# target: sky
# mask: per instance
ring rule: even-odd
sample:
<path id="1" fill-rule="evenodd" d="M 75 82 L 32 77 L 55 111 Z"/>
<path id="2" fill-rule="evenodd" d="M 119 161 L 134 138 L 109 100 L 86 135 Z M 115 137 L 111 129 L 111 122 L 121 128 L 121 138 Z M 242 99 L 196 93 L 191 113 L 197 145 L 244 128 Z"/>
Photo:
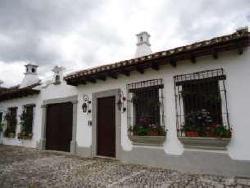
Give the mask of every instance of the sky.
<path id="1" fill-rule="evenodd" d="M 148 31 L 151 36 L 150 40 L 152 51 L 155 52 L 172 48 L 234 32 L 238 28 L 250 25 L 250 0 L 196 0 L 194 1 L 186 0 L 87 0 L 0 0 L 0 80 L 4 81 L 4 86 L 12 86 L 20 83 L 23 79 L 24 65 L 28 63 L 33 63 L 39 65 L 38 74 L 43 79 L 49 78 L 52 74 L 51 69 L 56 65 L 65 67 L 67 72 L 70 72 L 91 67 L 133 58 L 136 50 L 136 34 L 142 31 Z"/>

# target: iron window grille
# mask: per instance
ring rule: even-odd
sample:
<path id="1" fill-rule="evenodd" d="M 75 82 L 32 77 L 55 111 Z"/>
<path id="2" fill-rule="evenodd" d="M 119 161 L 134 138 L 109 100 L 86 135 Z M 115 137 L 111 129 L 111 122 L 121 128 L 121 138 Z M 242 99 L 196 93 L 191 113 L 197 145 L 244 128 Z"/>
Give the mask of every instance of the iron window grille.
<path id="1" fill-rule="evenodd" d="M 3 130 L 3 123 L 2 125 L 3 117 L 3 112 L 0 112 L 0 136 L 1 138 L 1 133 Z"/>
<path id="2" fill-rule="evenodd" d="M 128 97 L 127 107 L 128 111 L 128 124 L 133 127 L 139 124 L 142 118 L 148 118 L 150 122 L 149 123 L 159 126 L 160 126 L 165 130 L 164 116 L 163 93 L 163 87 L 164 89 L 163 80 L 161 79 L 152 79 L 154 80 L 150 80 L 132 83 L 127 85 Z"/>
<path id="3" fill-rule="evenodd" d="M 0 125 L 2 122 L 3 116 L 3 112 L 0 112 Z"/>
<path id="4" fill-rule="evenodd" d="M 34 111 L 35 105 L 33 104 L 27 104 L 29 105 L 24 105 L 23 108 L 23 114 L 24 112 L 23 118 L 22 116 L 24 122 L 25 122 L 23 126 L 22 125 L 22 129 L 21 132 L 24 133 L 28 134 L 32 134 L 33 128 L 34 115 Z"/>
<path id="5" fill-rule="evenodd" d="M 8 111 L 6 115 L 5 114 L 5 118 L 7 122 L 7 127 L 5 131 L 5 136 L 7 136 L 8 138 L 9 134 L 9 133 L 13 133 L 14 135 L 16 134 L 17 118 L 17 109 L 19 108 L 15 107 L 11 107 L 7 109 L 9 110 Z"/>
<path id="6" fill-rule="evenodd" d="M 176 120 L 177 130 L 178 136 L 185 136 L 183 132 L 183 127 L 186 123 L 187 119 L 191 113 L 199 111 L 202 113 L 209 114 L 208 122 L 211 124 L 215 124 L 222 125 L 230 129 L 228 108 L 227 101 L 227 95 L 225 85 L 226 76 L 224 73 L 223 69 L 216 69 L 214 70 L 209 70 L 197 72 L 193 73 L 174 76 L 175 88 L 176 116 Z"/>

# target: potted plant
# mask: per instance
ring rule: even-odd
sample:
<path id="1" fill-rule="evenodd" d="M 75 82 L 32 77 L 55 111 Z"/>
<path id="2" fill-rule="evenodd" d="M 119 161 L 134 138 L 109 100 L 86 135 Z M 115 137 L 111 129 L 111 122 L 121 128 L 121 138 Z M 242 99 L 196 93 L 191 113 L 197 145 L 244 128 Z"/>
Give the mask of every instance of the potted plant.
<path id="1" fill-rule="evenodd" d="M 128 130 L 130 134 L 130 135 L 141 136 L 165 136 L 166 134 L 166 132 L 163 127 L 159 126 L 156 126 L 156 128 L 154 124 L 152 129 L 152 127 L 145 127 L 137 125 L 133 126 L 130 126 Z"/>
<path id="2" fill-rule="evenodd" d="M 6 114 L 4 118 L 6 120 L 7 124 L 7 128 L 5 130 L 4 135 L 5 137 L 14 138 L 15 136 L 15 132 L 17 120 L 16 117 L 9 112 L 7 113 Z"/>
<path id="3" fill-rule="evenodd" d="M 1 121 L 0 124 L 0 145 L 2 142 L 1 138 L 2 140 L 2 134 L 4 125 Z"/>
<path id="4" fill-rule="evenodd" d="M 2 133 L 4 125 L 1 121 L 0 124 L 0 133 Z"/>
<path id="5" fill-rule="evenodd" d="M 32 137 L 32 126 L 33 116 L 29 113 L 28 112 L 28 111 L 24 109 L 21 115 L 20 114 L 20 119 L 21 131 L 18 135 L 18 139 L 31 139 Z"/>
<path id="6" fill-rule="evenodd" d="M 185 123 L 182 127 L 181 132 L 181 136 L 178 137 L 180 141 L 185 145 L 183 146 L 189 148 L 193 148 L 214 149 L 225 150 L 230 140 L 232 133 L 232 129 L 226 127 L 217 123 L 214 123 L 210 114 L 207 110 L 203 109 L 204 110 L 189 113 L 186 117 L 185 119 Z M 182 134 L 184 131 L 185 135 L 183 136 Z"/>
<path id="7" fill-rule="evenodd" d="M 206 136 L 209 128 L 213 121 L 208 111 L 204 109 L 201 109 L 203 110 L 188 113 L 185 118 L 185 122 L 183 126 L 182 127 L 181 131 L 185 133 L 185 136 L 190 137 Z"/>
<path id="8" fill-rule="evenodd" d="M 22 132 L 18 133 L 18 139 L 20 139 L 27 140 L 32 139 L 33 134 L 31 133 Z"/>
<path id="9" fill-rule="evenodd" d="M 231 138 L 232 136 L 232 129 L 230 128 L 228 128 L 224 126 L 220 125 L 221 126 L 216 127 L 214 131 L 214 132 L 217 137 L 224 138 Z"/>
<path id="10" fill-rule="evenodd" d="M 138 124 L 134 126 L 130 126 L 128 130 L 130 140 L 136 145 L 162 145 L 165 140 L 166 132 L 166 130 L 162 126 L 152 123 L 152 122 L 149 118 L 145 117 L 144 117 L 140 119 L 139 124 Z"/>
<path id="11" fill-rule="evenodd" d="M 193 125 L 188 123 L 185 123 L 182 127 L 182 132 L 186 133 L 185 134 L 185 136 L 190 137 L 198 137 L 199 136 L 196 126 Z"/>

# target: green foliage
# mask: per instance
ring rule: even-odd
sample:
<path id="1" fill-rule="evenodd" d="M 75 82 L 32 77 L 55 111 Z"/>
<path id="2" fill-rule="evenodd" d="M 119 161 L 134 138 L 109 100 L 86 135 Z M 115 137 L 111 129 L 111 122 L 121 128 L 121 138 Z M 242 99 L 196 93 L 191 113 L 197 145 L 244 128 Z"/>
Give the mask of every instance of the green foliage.
<path id="1" fill-rule="evenodd" d="M 181 131 L 187 133 L 185 132 L 192 131 L 197 132 L 199 136 L 204 137 L 213 137 L 230 138 L 232 135 L 232 129 L 226 127 L 222 125 L 214 123 L 211 117 L 209 112 L 204 109 L 203 110 L 189 113 L 186 117 L 185 119 L 185 123 L 182 128 Z"/>
<path id="2" fill-rule="evenodd" d="M 28 136 L 30 136 L 32 133 L 32 126 L 33 118 L 33 114 L 26 109 L 25 108 L 20 116 L 21 133 L 20 135 L 23 137 Z"/>
<path id="3" fill-rule="evenodd" d="M 136 135 L 142 136 L 146 136 L 149 130 L 149 128 L 141 126 L 134 126 L 133 133 Z"/>
<path id="4" fill-rule="evenodd" d="M 215 135 L 217 135 L 219 137 L 226 138 L 230 138 L 232 135 L 232 130 L 229 128 L 227 128 L 223 126 L 219 126 L 217 127 L 216 127 L 214 131 Z"/>
<path id="5" fill-rule="evenodd" d="M 5 116 L 5 119 L 7 123 L 7 127 L 4 133 L 5 138 L 6 137 L 10 137 L 11 136 L 12 138 L 13 133 L 15 136 L 17 122 L 17 118 L 16 118 L 15 114 L 11 114 L 10 112 L 7 112 Z"/>
<path id="6" fill-rule="evenodd" d="M 130 126 L 128 130 L 130 132 L 134 134 L 132 135 L 143 136 L 165 136 L 166 134 L 166 132 L 163 127 L 159 126 L 155 127 L 151 127 L 149 126 L 147 127 L 139 125 L 135 125 L 134 127 Z"/>
<path id="7" fill-rule="evenodd" d="M 200 110 L 202 111 L 198 111 L 192 112 L 188 114 L 187 115 L 185 119 L 185 123 L 183 127 L 183 131 L 197 131 L 201 133 L 201 134 L 206 130 L 206 126 L 207 127 L 213 123 L 213 121 L 211 117 L 209 112 L 204 109 Z"/>
<path id="8" fill-rule="evenodd" d="M 134 126 L 130 126 L 128 130 L 130 132 L 134 134 L 132 135 L 143 136 L 164 136 L 166 135 L 166 131 L 165 131 L 164 127 L 160 126 L 160 125 L 155 123 L 152 119 L 152 118 L 146 116 L 142 116 L 144 117 L 141 117 L 138 123 Z"/>
<path id="9" fill-rule="evenodd" d="M 0 122 L 0 134 L 3 130 L 4 124 Z"/>

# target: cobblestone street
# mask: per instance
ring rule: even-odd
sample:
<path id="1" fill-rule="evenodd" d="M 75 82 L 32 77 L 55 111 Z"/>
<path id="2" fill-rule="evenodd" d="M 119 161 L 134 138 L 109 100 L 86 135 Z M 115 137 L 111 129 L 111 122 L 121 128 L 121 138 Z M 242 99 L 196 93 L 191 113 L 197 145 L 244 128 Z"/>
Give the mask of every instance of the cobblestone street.
<path id="1" fill-rule="evenodd" d="M 225 177 L 206 175 L 189 174 L 171 170 L 155 168 L 151 168 L 143 166 L 122 163 L 118 161 L 105 159 L 94 159 L 82 158 L 61 152 L 41 151 L 33 149 L 18 147 L 4 146 L 0 145 L 0 188 L 15 187 L 29 187 L 33 188 L 40 187 L 118 187 L 238 187 L 250 187 L 250 179 L 243 178 Z"/>

